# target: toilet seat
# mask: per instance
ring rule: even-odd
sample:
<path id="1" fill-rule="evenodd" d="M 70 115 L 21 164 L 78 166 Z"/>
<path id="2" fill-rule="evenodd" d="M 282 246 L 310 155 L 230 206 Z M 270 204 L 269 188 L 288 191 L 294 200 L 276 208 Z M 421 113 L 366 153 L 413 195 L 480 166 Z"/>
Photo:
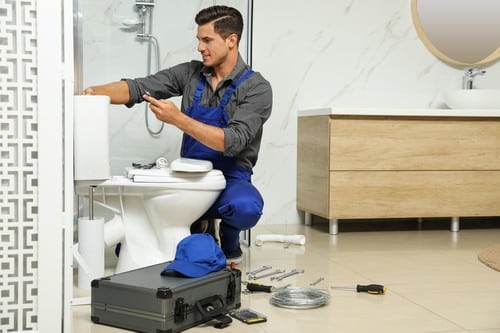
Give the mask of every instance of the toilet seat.
<path id="1" fill-rule="evenodd" d="M 107 180 L 98 182 L 92 181 L 81 181 L 75 182 L 75 192 L 80 195 L 84 195 L 88 194 L 88 189 L 91 184 L 102 188 L 106 188 L 105 193 L 110 194 L 116 194 L 120 192 L 123 194 L 141 194 L 150 191 L 155 192 L 169 190 L 221 190 L 225 188 L 226 181 L 223 173 L 219 170 L 214 170 L 204 173 L 195 173 L 175 172 L 167 168 L 161 172 L 168 175 L 161 177 L 160 181 L 152 181 L 154 177 L 150 177 L 149 181 L 136 181 L 126 176 L 113 176 Z"/>
<path id="2" fill-rule="evenodd" d="M 112 182 L 116 182 L 125 183 L 129 186 L 150 187 L 163 187 L 175 189 L 204 190 L 221 190 L 225 188 L 225 178 L 223 174 L 220 170 L 213 169 L 211 161 L 197 160 L 182 157 L 173 161 L 169 166 L 163 167 L 154 167 L 150 169 L 132 168 L 127 168 L 126 172 L 129 183 L 124 179 L 113 177 Z"/>
<path id="3" fill-rule="evenodd" d="M 207 172 L 184 172 L 174 171 L 167 167 L 166 168 L 144 169 L 134 169 L 128 170 L 127 175 L 128 182 L 115 176 L 111 181 L 126 182 L 128 186 L 141 187 L 159 187 L 177 189 L 188 189 L 192 190 L 196 189 L 203 190 L 219 190 L 225 188 L 225 178 L 223 174 L 220 170 L 211 170 Z"/>
<path id="4" fill-rule="evenodd" d="M 127 170 L 127 177 L 138 183 L 175 183 L 198 182 L 213 181 L 214 179 L 223 177 L 222 171 L 213 169 L 206 172 L 190 172 L 174 171 L 169 167 L 162 167 L 164 168 L 140 169 L 132 168 Z"/>

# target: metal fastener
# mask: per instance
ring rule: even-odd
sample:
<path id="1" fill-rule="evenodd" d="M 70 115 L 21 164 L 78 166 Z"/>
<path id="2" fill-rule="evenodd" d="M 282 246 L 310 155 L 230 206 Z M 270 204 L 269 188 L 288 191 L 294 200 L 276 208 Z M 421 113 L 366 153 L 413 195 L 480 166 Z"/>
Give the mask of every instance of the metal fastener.
<path id="1" fill-rule="evenodd" d="M 277 270 L 267 273 L 257 276 L 251 276 L 251 279 L 255 280 L 267 277 L 278 274 L 285 272 L 285 270 L 279 269 L 275 269 Z"/>
<path id="2" fill-rule="evenodd" d="M 294 269 L 288 273 L 286 273 L 282 275 L 276 277 L 272 277 L 271 280 L 275 280 L 280 281 L 284 279 L 285 278 L 295 275 L 299 274 L 304 273 L 304 269 Z"/>

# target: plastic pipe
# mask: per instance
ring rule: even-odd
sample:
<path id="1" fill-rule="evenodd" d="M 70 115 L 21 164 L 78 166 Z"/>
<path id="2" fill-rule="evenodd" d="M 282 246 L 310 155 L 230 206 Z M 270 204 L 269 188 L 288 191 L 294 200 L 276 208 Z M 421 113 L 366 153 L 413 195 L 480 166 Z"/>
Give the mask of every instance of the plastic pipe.
<path id="1" fill-rule="evenodd" d="M 257 246 L 261 246 L 264 242 L 274 242 L 287 243 L 299 245 L 304 245 L 306 240 L 304 235 L 286 235 L 266 234 L 262 234 L 264 235 L 260 235 L 256 236 L 255 243 Z"/>
<path id="2" fill-rule="evenodd" d="M 122 219 L 120 215 L 115 214 L 113 218 L 109 221 L 104 224 L 104 242 L 107 247 L 111 247 L 116 245 L 124 239 L 125 235 L 125 230 Z"/>

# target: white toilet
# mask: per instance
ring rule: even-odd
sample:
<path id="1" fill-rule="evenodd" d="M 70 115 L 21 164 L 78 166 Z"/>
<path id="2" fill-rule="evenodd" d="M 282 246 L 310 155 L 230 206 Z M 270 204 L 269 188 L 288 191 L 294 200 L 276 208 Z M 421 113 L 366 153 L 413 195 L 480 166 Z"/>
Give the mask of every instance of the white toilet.
<path id="1" fill-rule="evenodd" d="M 215 201 L 225 186 L 225 179 L 221 171 L 212 169 L 210 162 L 180 158 L 166 167 L 147 169 L 134 169 L 124 170 L 124 175 L 109 176 L 108 131 L 108 116 L 109 98 L 105 96 L 75 96 L 74 154 L 75 158 L 75 193 L 81 196 L 89 196 L 89 186 L 96 186 L 94 192 L 94 206 L 100 206 L 112 213 L 104 225 L 104 241 L 107 247 L 121 243 L 120 251 L 115 271 L 117 273 L 171 260 L 175 257 L 176 246 L 179 241 L 190 234 L 190 225 L 202 215 Z"/>

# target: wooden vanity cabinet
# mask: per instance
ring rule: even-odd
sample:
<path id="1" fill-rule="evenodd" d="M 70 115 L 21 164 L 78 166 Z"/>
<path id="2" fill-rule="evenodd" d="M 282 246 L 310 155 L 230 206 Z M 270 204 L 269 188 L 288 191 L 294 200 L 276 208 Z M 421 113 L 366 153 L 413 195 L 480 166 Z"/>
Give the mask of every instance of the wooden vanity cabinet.
<path id="1" fill-rule="evenodd" d="M 309 214 L 317 215 L 330 220 L 330 233 L 336 234 L 336 219 L 433 217 L 500 216 L 500 118 L 477 117 L 353 116 L 318 115 L 298 117 L 297 208 Z"/>

